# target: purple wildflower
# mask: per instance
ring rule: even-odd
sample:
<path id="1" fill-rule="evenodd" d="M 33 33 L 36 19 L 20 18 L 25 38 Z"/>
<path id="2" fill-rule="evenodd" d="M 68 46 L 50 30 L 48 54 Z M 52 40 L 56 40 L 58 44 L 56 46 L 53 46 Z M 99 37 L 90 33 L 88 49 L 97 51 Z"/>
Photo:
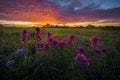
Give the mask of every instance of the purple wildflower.
<path id="1" fill-rule="evenodd" d="M 41 50 L 44 46 L 44 44 L 42 42 L 40 45 L 39 43 L 39 47 Z"/>
<path id="2" fill-rule="evenodd" d="M 86 56 L 83 54 L 78 53 L 75 57 L 75 62 L 78 63 L 82 64 L 88 67 L 90 64 Z"/>
<path id="3" fill-rule="evenodd" d="M 71 34 L 67 37 L 71 40 L 74 40 L 75 36 L 74 34 Z"/>
<path id="4" fill-rule="evenodd" d="M 45 43 L 44 45 L 44 49 L 47 50 L 49 50 L 49 46 L 50 47 L 48 43 Z"/>
<path id="5" fill-rule="evenodd" d="M 16 62 L 14 61 L 16 60 L 11 60 L 7 62 L 6 61 L 6 66 L 9 67 L 13 66 Z"/>
<path id="6" fill-rule="evenodd" d="M 19 49 L 18 48 L 17 53 L 21 55 L 25 54 L 25 49 Z"/>
<path id="7" fill-rule="evenodd" d="M 39 27 L 36 27 L 35 30 L 36 30 L 34 34 L 34 44 L 38 46 L 40 45 L 38 44 L 40 44 L 42 39 L 41 35 L 41 31 Z"/>
<path id="8" fill-rule="evenodd" d="M 68 37 L 68 44 L 73 44 L 74 43 L 75 35 L 74 34 L 70 34 Z"/>
<path id="9" fill-rule="evenodd" d="M 96 47 L 95 49 L 94 47 L 94 51 L 97 53 L 100 53 L 101 51 L 101 49 Z"/>
<path id="10" fill-rule="evenodd" d="M 53 39 L 53 45 L 56 46 L 58 44 L 58 40 L 57 39 Z"/>
<path id="11" fill-rule="evenodd" d="M 27 45 L 28 37 L 28 31 L 25 29 L 21 31 L 23 32 L 20 33 L 20 38 L 21 42 L 25 45 Z"/>
<path id="12" fill-rule="evenodd" d="M 92 36 L 90 39 L 91 43 L 91 47 L 95 47 L 99 46 L 99 40 L 97 36 Z"/>
<path id="13" fill-rule="evenodd" d="M 71 49 L 73 50 L 71 51 L 76 51 L 77 50 L 75 46 L 74 45 Z"/>
<path id="14" fill-rule="evenodd" d="M 106 48 L 102 48 L 102 52 L 106 53 L 107 51 L 107 49 Z"/>
<path id="15" fill-rule="evenodd" d="M 64 48 L 66 46 L 66 42 L 64 40 L 60 40 L 59 42 L 59 46 L 62 48 Z"/>
<path id="16" fill-rule="evenodd" d="M 40 28 L 38 27 L 35 28 L 36 32 L 40 32 Z"/>
<path id="17" fill-rule="evenodd" d="M 48 43 L 52 43 L 54 39 L 55 38 L 49 37 L 48 38 Z"/>
<path id="18" fill-rule="evenodd" d="M 84 53 L 85 49 L 82 47 L 80 47 L 78 48 L 80 53 Z"/>
<path id="19" fill-rule="evenodd" d="M 47 37 L 51 37 L 52 35 L 51 31 L 50 33 L 49 31 L 47 34 Z"/>

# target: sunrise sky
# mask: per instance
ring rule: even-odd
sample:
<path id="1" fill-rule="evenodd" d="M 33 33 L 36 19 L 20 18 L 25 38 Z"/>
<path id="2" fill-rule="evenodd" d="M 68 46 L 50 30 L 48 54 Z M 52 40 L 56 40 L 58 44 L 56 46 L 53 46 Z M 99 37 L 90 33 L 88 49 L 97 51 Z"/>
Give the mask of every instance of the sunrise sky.
<path id="1" fill-rule="evenodd" d="M 90 24 L 97 25 L 120 25 L 120 0 L 0 0 L 0 24 L 12 25 L 17 26 L 30 26 L 41 25 L 41 26 L 46 24 L 59 25 L 68 25 L 72 26 L 77 25 L 86 25 Z"/>

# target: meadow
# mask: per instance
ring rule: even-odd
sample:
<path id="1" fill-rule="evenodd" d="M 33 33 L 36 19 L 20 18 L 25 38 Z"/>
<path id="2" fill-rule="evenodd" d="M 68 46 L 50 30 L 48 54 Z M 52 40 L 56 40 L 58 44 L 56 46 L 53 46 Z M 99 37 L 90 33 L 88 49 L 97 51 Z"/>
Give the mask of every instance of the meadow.
<path id="1" fill-rule="evenodd" d="M 40 32 L 38 27 L 35 31 L 35 28 L 26 28 L 4 27 L 0 27 L 0 80 L 119 80 L 120 78 L 120 29 L 113 29 L 115 30 L 109 29 L 102 29 L 98 28 L 98 29 L 94 28 L 90 29 L 84 28 L 40 28 Z M 34 41 L 36 41 L 41 44 L 38 44 Z M 37 35 L 34 33 L 38 31 Z"/>

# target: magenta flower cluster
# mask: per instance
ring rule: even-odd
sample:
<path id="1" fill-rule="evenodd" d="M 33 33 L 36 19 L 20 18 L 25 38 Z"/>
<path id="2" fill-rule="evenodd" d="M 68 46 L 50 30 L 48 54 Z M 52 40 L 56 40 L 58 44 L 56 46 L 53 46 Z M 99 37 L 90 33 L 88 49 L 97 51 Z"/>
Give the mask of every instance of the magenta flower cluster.
<path id="1" fill-rule="evenodd" d="M 90 38 L 91 44 L 91 46 L 96 53 L 102 53 L 103 51 L 103 53 L 107 52 L 107 48 L 100 48 L 100 44 L 99 39 L 97 36 L 93 36 Z"/>
<path id="2" fill-rule="evenodd" d="M 70 34 L 68 37 L 68 44 L 74 44 L 75 36 L 74 34 Z"/>
<path id="3" fill-rule="evenodd" d="M 24 30 L 22 30 L 20 34 L 20 38 L 21 42 L 25 45 L 27 45 L 28 39 L 28 32 L 25 28 Z"/>
<path id="4" fill-rule="evenodd" d="M 38 48 L 43 50 L 46 51 L 50 51 L 48 50 L 53 49 L 57 47 L 59 47 L 62 51 L 64 47 L 65 49 L 68 44 L 70 48 L 71 46 L 71 50 L 75 52 L 79 52 L 78 53 L 75 57 L 75 62 L 79 64 L 84 65 L 88 67 L 90 64 L 89 60 L 85 54 L 88 50 L 88 52 L 103 53 L 101 52 L 105 53 L 107 52 L 107 48 L 101 48 L 100 46 L 100 42 L 98 37 L 97 36 L 93 36 L 89 38 L 91 39 L 88 41 L 84 41 L 83 44 L 85 45 L 77 47 L 75 41 L 75 34 L 69 34 L 68 37 L 60 40 L 54 37 L 53 36 L 51 32 L 48 32 L 46 36 L 46 41 L 44 44 L 42 41 L 42 33 L 40 28 L 38 27 L 35 28 L 34 39 L 34 45 L 38 47 Z M 27 42 L 27 38 L 28 34 L 27 30 L 23 30 L 21 33 L 21 40 L 25 45 Z M 24 54 L 24 49 L 21 49 L 17 51 L 19 54 Z"/>
<path id="5" fill-rule="evenodd" d="M 97 36 L 92 36 L 90 39 L 91 43 L 91 47 L 98 47 L 99 45 L 99 40 Z"/>
<path id="6" fill-rule="evenodd" d="M 34 39 L 34 44 L 38 46 L 41 44 L 42 37 L 40 28 L 38 27 L 35 28 Z"/>
<path id="7" fill-rule="evenodd" d="M 75 57 L 75 62 L 88 67 L 90 64 L 88 59 L 85 55 L 85 54 L 78 53 Z"/>

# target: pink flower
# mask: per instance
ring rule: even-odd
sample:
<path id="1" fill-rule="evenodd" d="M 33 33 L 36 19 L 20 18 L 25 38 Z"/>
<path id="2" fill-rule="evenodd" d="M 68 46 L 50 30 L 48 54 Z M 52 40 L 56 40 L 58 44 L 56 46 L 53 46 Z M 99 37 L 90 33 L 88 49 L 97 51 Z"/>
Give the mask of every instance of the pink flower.
<path id="1" fill-rule="evenodd" d="M 35 28 L 36 32 L 40 32 L 40 28 L 38 27 Z"/>
<path id="2" fill-rule="evenodd" d="M 101 51 L 101 49 L 96 47 L 95 49 L 94 47 L 94 51 L 97 53 L 100 53 Z"/>
<path id="3" fill-rule="evenodd" d="M 44 44 L 42 42 L 40 45 L 39 43 L 39 47 L 41 50 L 44 46 Z"/>
<path id="4" fill-rule="evenodd" d="M 21 31 L 23 32 L 20 33 L 20 38 L 21 42 L 25 45 L 27 45 L 28 37 L 28 31 L 25 29 Z"/>
<path id="5" fill-rule="evenodd" d="M 80 53 L 84 53 L 85 49 L 83 47 L 79 47 L 79 51 Z"/>
<path id="6" fill-rule="evenodd" d="M 42 39 L 41 32 L 40 28 L 38 27 L 35 28 L 34 39 L 34 44 L 38 46 L 40 45 L 38 44 L 40 44 Z"/>
<path id="7" fill-rule="evenodd" d="M 74 40 L 75 36 L 74 34 L 70 34 L 68 37 L 68 39 L 73 40 Z"/>
<path id="8" fill-rule="evenodd" d="M 106 53 L 107 51 L 107 49 L 106 48 L 102 48 L 102 52 Z"/>
<path id="9" fill-rule="evenodd" d="M 55 38 L 49 37 L 48 38 L 48 43 L 52 43 L 54 39 Z"/>
<path id="10" fill-rule="evenodd" d="M 75 35 L 74 34 L 70 34 L 68 37 L 68 44 L 73 44 L 74 43 Z"/>
<path id="11" fill-rule="evenodd" d="M 90 39 L 91 43 L 91 47 L 95 47 L 99 46 L 99 40 L 97 36 L 92 36 Z"/>
<path id="12" fill-rule="evenodd" d="M 49 50 L 49 46 L 50 47 L 48 43 L 45 43 L 44 45 L 44 49 L 47 50 Z"/>
<path id="13" fill-rule="evenodd" d="M 64 48 L 66 46 L 66 42 L 64 40 L 60 40 L 59 42 L 59 46 L 62 48 Z"/>
<path id="14" fill-rule="evenodd" d="M 75 62 L 86 66 L 88 67 L 90 65 L 89 61 L 85 55 L 83 54 L 78 53 L 75 57 Z"/>
<path id="15" fill-rule="evenodd" d="M 56 46 L 57 45 L 59 41 L 57 39 L 53 39 L 53 45 Z"/>
<path id="16" fill-rule="evenodd" d="M 51 31 L 50 33 L 49 31 L 47 34 L 47 37 L 51 37 L 52 35 Z"/>

